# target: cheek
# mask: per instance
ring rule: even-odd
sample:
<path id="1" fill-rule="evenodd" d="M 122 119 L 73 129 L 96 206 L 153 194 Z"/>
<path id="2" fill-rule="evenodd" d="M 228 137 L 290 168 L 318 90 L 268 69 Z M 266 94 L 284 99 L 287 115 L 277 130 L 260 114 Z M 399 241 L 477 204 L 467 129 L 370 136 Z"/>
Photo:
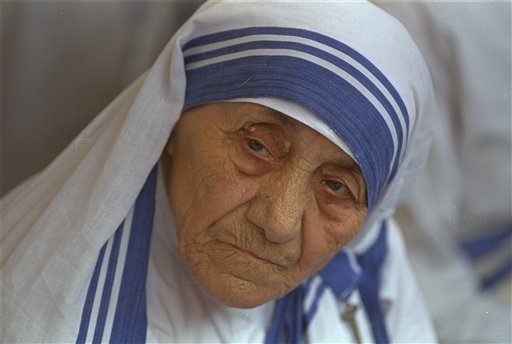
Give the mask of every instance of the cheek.
<path id="1" fill-rule="evenodd" d="M 313 273 L 320 269 L 344 246 L 355 237 L 361 226 L 366 215 L 366 209 L 357 209 L 351 208 L 350 211 L 340 211 L 337 219 L 333 221 L 329 221 L 325 219 L 313 219 L 304 225 L 304 240 L 303 249 L 301 257 L 301 269 Z"/>
<path id="2" fill-rule="evenodd" d="M 176 159 L 173 163 L 176 167 L 172 169 L 168 191 L 178 231 L 178 241 L 181 246 L 208 240 L 208 229 L 225 216 L 246 202 L 250 197 L 252 188 L 250 180 L 240 175 L 227 155 L 212 155 L 199 154 L 190 156 L 182 160 Z"/>

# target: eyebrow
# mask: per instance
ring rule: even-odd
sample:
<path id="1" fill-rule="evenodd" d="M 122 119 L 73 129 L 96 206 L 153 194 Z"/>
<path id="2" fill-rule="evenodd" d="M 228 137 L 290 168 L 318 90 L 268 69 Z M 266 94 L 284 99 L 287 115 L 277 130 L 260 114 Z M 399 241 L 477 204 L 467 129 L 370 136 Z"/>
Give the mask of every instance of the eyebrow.
<path id="1" fill-rule="evenodd" d="M 274 119 L 282 124 L 290 127 L 297 132 L 300 132 L 299 128 L 298 123 L 305 125 L 293 118 L 283 113 L 268 107 L 264 107 L 256 112 L 259 113 L 270 116 Z M 341 148 L 337 146 L 340 151 L 343 155 L 341 157 L 334 160 L 335 163 L 345 168 L 349 168 L 357 171 L 362 174 L 361 168 L 357 162 L 353 159 Z M 318 134 L 323 136 L 320 132 Z"/>
<path id="2" fill-rule="evenodd" d="M 361 173 L 362 175 L 362 171 L 361 168 L 357 162 L 353 159 L 344 151 L 340 148 L 339 148 L 343 153 L 344 154 L 342 158 L 336 159 L 336 163 L 343 166 L 343 167 L 352 169 Z"/>
<path id="3" fill-rule="evenodd" d="M 298 123 L 296 120 L 285 114 L 276 110 L 266 107 L 256 112 L 261 113 L 265 115 L 269 115 L 275 120 L 279 122 L 283 125 L 287 126 L 298 132 L 299 130 L 297 123 Z"/>

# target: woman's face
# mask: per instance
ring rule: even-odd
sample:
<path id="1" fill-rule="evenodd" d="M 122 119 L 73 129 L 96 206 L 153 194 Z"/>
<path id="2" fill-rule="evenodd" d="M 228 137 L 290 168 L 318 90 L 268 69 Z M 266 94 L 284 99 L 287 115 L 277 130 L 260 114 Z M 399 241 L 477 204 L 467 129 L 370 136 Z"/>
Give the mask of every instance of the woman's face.
<path id="1" fill-rule="evenodd" d="M 358 231 L 366 215 L 366 186 L 359 168 L 351 158 L 331 142 L 310 128 L 282 114 L 263 106 L 247 103 L 217 103 L 196 107 L 184 113 L 174 130 L 166 149 L 172 160 L 168 178 L 168 193 L 176 222 L 179 252 L 184 257 L 202 288 L 211 296 L 227 305 L 235 307 L 254 307 L 283 295 L 294 288 L 325 265 L 341 247 L 353 238 Z"/>

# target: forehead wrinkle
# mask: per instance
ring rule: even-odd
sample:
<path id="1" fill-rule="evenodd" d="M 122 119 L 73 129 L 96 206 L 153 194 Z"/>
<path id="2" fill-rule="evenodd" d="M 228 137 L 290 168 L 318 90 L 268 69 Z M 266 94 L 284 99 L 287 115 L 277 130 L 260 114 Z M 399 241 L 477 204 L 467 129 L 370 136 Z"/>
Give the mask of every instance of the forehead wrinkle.
<path id="1" fill-rule="evenodd" d="M 303 127 L 310 131 L 314 132 L 321 141 L 327 142 L 332 146 L 327 149 L 322 150 L 319 154 L 318 158 L 327 160 L 327 162 L 331 162 L 344 168 L 348 168 L 357 171 L 361 172 L 360 167 L 356 161 L 350 157 L 350 155 L 324 135 L 312 128 L 294 119 L 284 115 L 278 112 L 277 114 L 284 117 L 283 120 L 288 120 L 295 128 L 298 132 Z"/>
<path id="2" fill-rule="evenodd" d="M 265 106 L 261 106 L 258 110 L 253 113 L 258 113 L 271 116 L 275 120 L 283 125 L 291 128 L 297 133 L 301 132 L 302 127 L 305 127 L 313 131 L 318 135 L 329 142 L 333 144 L 338 150 L 338 156 L 332 159 L 331 161 L 336 164 L 341 166 L 344 168 L 348 168 L 357 172 L 362 173 L 360 167 L 343 149 L 339 147 L 323 135 L 315 130 L 295 119 L 294 118 L 274 109 Z"/>
<path id="3" fill-rule="evenodd" d="M 261 109 L 260 107 L 255 113 L 258 113 L 271 116 L 272 118 L 284 126 L 289 127 L 295 131 L 300 133 L 300 122 L 299 122 L 293 118 L 283 113 L 268 107 L 260 105 Z"/>
<path id="4" fill-rule="evenodd" d="M 333 144 L 338 149 L 339 157 L 333 158 L 333 162 L 343 167 L 352 169 L 361 173 L 361 170 L 359 166 L 345 151 L 323 135 L 315 130 L 291 117 L 283 113 L 273 109 L 269 108 L 265 108 L 265 111 L 282 124 L 291 128 L 298 133 L 301 131 L 301 127 L 305 127 L 315 132 L 319 136 Z"/>
<path id="5" fill-rule="evenodd" d="M 300 131 L 298 123 L 296 120 L 282 113 L 275 110 L 272 110 L 271 115 L 278 121 L 282 123 L 282 124 L 291 128 L 295 131 L 298 132 Z"/>

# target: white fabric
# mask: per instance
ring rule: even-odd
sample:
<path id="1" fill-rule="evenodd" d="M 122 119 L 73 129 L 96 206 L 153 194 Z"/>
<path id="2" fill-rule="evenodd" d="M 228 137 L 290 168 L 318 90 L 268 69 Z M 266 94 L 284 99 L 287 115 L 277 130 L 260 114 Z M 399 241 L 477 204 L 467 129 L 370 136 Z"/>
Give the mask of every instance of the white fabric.
<path id="1" fill-rule="evenodd" d="M 501 300 L 491 297 L 492 291 L 486 292 L 479 291 L 477 278 L 468 262 L 457 250 L 456 241 L 484 234 L 496 226 L 512 222 L 512 168 L 511 143 L 512 133 L 511 110 L 511 2 L 447 3 L 422 3 L 403 2 L 377 4 L 402 21 L 417 43 L 431 71 L 436 95 L 436 109 L 438 120 L 431 154 L 425 171 L 420 178 L 416 194 L 400 212 L 398 218 L 405 231 L 405 238 L 419 282 L 434 320 L 440 340 L 446 342 L 512 342 L 512 318 L 510 276 L 504 284 L 504 292 Z M 511 247 L 504 244 L 504 250 L 510 260 Z"/>
<path id="2" fill-rule="evenodd" d="M 108 106 L 70 145 L 56 160 L 43 171 L 7 195 L 3 202 L 1 243 L 2 291 L 2 339 L 7 342 L 70 342 L 75 341 L 84 298 L 99 249 L 111 236 L 128 212 L 148 175 L 158 159 L 182 108 L 186 82 L 180 46 L 208 24 L 208 18 L 228 18 L 249 10 L 262 14 L 251 19 L 255 22 L 240 22 L 239 26 L 272 24 L 275 19 L 282 25 L 293 26 L 326 33 L 344 41 L 368 57 L 383 71 L 401 94 L 411 115 L 411 135 L 407 150 L 396 176 L 379 200 L 355 243 L 358 250 L 363 250 L 375 240 L 369 230 L 379 221 L 388 217 L 410 188 L 409 184 L 422 165 L 429 140 L 430 120 L 425 117 L 430 86 L 428 74 L 417 49 L 397 22 L 368 3 L 295 3 L 250 3 L 243 9 L 241 3 L 226 2 L 208 2 L 171 40 L 151 69 Z M 420 341 L 434 340 L 431 329 L 407 266 L 402 265 L 403 259 L 396 258 L 397 265 L 388 267 L 390 272 L 402 276 L 403 281 L 393 276 L 386 276 L 384 287 L 391 300 L 389 311 L 392 319 L 390 338 L 414 338 Z M 403 315 L 402 308 L 415 310 L 421 320 L 417 327 L 395 325 L 407 323 L 408 315 Z M 392 236 L 389 252 L 397 251 L 398 257 L 402 255 L 400 241 Z M 338 28 L 340 16 L 346 20 L 344 25 Z M 155 328 L 149 334 L 158 338 Z M 326 31 L 325 22 L 333 27 Z M 395 308 L 395 298 L 401 305 Z M 394 284 L 395 279 L 405 284 Z M 384 48 L 389 54 L 382 54 Z"/>

